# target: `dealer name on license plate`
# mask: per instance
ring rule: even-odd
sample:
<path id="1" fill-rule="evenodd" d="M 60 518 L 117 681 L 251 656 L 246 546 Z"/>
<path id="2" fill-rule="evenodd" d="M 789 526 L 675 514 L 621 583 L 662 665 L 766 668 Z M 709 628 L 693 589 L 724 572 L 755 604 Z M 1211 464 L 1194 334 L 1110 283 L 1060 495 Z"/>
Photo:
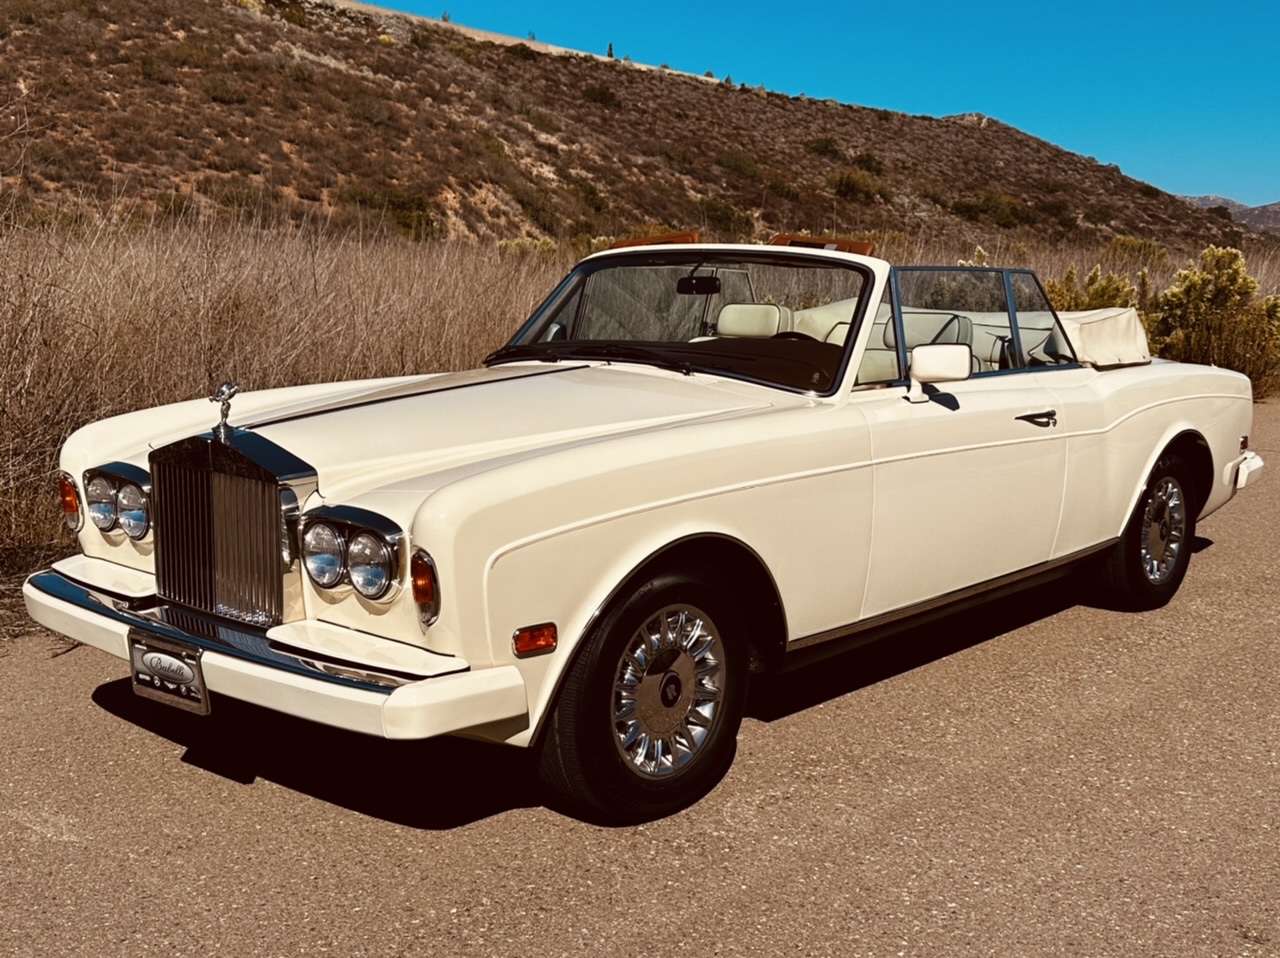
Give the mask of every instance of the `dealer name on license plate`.
<path id="1" fill-rule="evenodd" d="M 128 636 L 133 688 L 138 695 L 201 714 L 209 714 L 209 696 L 204 680 L 201 663 L 202 650 L 132 629 Z"/>

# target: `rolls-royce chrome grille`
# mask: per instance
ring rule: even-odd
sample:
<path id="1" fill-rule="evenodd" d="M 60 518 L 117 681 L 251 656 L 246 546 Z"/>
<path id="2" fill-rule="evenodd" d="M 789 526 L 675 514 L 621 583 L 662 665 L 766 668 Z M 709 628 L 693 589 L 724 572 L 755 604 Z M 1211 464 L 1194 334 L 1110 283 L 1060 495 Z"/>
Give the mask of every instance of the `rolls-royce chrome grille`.
<path id="1" fill-rule="evenodd" d="M 157 589 L 160 598 L 189 608 L 265 628 L 288 620 L 289 577 L 298 575 L 287 553 L 289 531 L 282 513 L 281 494 L 306 466 L 261 438 L 241 433 L 226 444 L 206 435 L 154 450 L 151 465 Z"/>

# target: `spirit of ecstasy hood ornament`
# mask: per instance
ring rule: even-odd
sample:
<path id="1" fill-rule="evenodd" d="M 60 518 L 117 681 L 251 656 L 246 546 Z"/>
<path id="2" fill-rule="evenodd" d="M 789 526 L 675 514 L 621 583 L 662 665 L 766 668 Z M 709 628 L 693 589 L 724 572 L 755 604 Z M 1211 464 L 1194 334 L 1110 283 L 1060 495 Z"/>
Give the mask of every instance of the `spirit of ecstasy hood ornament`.
<path id="1" fill-rule="evenodd" d="M 231 400 L 237 393 L 239 389 L 238 384 L 231 382 L 224 382 L 216 390 L 213 395 L 209 398 L 210 402 L 220 403 L 220 421 L 213 431 L 216 438 L 225 444 L 229 441 L 231 430 L 227 422 L 231 404 Z"/>

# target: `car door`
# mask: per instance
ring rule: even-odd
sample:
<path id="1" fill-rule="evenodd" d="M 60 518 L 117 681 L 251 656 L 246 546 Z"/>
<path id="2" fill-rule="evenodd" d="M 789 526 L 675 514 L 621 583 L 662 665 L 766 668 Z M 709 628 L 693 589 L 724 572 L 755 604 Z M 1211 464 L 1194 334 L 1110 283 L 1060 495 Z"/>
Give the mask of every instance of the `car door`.
<path id="1" fill-rule="evenodd" d="M 895 276 L 894 336 L 901 337 L 900 353 L 909 364 L 910 349 L 925 342 L 964 342 L 973 349 L 974 369 L 969 380 L 932 387 L 928 403 L 910 403 L 901 387 L 854 394 L 869 423 L 873 464 L 873 510 L 871 555 L 862 618 L 899 610 L 1048 561 L 1059 524 L 1066 464 L 1065 444 L 1058 439 L 1052 393 L 1025 367 L 1008 307 L 1004 274 L 993 270 L 905 270 Z"/>

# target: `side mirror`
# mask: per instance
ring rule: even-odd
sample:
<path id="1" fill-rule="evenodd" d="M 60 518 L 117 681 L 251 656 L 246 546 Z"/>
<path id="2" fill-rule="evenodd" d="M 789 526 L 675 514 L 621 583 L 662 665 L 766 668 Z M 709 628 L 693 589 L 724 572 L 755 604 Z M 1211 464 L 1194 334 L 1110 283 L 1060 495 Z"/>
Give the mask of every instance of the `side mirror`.
<path id="1" fill-rule="evenodd" d="M 927 402 L 929 398 L 923 390 L 923 384 L 963 381 L 969 379 L 972 369 L 972 350 L 968 344 L 926 344 L 917 346 L 911 350 L 909 358 L 910 387 L 906 399 L 913 403 Z"/>

